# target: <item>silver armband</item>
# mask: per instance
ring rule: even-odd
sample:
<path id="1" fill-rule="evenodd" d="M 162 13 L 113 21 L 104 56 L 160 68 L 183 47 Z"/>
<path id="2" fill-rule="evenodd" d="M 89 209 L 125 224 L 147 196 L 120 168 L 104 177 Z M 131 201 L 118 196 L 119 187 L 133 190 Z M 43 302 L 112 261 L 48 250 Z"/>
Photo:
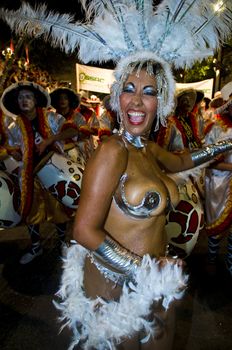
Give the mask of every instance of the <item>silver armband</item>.
<path id="1" fill-rule="evenodd" d="M 191 157 L 195 167 L 202 164 L 213 159 L 216 156 L 224 152 L 232 150 L 232 140 L 230 139 L 226 140 L 217 142 L 219 143 L 209 145 L 204 148 L 198 150 L 191 153 Z"/>
<path id="2" fill-rule="evenodd" d="M 104 241 L 96 250 L 91 253 L 104 263 L 110 266 L 114 270 L 118 272 L 129 276 L 133 275 L 133 274 L 136 269 L 141 263 L 142 258 L 139 256 L 129 251 L 121 246 L 111 238 L 107 237 Z"/>

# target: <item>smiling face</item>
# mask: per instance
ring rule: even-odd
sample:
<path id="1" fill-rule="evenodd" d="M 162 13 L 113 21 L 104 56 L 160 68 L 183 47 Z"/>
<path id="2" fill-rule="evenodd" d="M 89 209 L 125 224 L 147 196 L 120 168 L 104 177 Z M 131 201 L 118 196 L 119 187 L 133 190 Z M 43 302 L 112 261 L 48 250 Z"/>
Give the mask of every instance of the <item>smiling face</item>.
<path id="1" fill-rule="evenodd" d="M 158 102 L 157 99 L 157 93 L 156 80 L 154 76 L 147 73 L 146 70 L 141 70 L 139 74 L 134 73 L 130 74 L 124 84 L 122 92 L 120 96 L 120 104 L 122 116 L 122 120 L 125 130 L 131 134 L 135 136 L 143 135 L 150 130 L 155 117 L 156 117 L 157 107 Z"/>

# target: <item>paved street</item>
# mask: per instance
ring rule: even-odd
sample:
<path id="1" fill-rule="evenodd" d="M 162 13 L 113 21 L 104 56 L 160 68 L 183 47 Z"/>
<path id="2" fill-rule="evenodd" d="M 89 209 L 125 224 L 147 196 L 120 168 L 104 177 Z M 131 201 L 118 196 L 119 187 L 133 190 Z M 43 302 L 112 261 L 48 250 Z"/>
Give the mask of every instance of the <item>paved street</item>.
<path id="1" fill-rule="evenodd" d="M 23 266 L 18 263 L 19 258 L 29 243 L 26 227 L 19 227 L 9 230 L 0 230 L 0 350 L 67 350 L 70 335 L 67 329 L 59 334 L 58 313 L 52 302 L 54 295 L 58 288 L 61 274 L 61 260 L 54 225 L 47 224 L 42 227 L 42 234 L 44 251 L 43 255 L 30 264 Z M 190 275 L 190 282 L 188 290 L 181 304 L 177 307 L 176 318 L 176 332 L 173 350 L 232 350 L 231 318 L 232 310 L 232 280 L 225 269 L 221 254 L 216 274 L 212 275 L 205 270 L 206 238 L 203 233 L 192 255 L 188 260 L 187 264 Z M 224 252 L 225 246 L 221 251 Z"/>

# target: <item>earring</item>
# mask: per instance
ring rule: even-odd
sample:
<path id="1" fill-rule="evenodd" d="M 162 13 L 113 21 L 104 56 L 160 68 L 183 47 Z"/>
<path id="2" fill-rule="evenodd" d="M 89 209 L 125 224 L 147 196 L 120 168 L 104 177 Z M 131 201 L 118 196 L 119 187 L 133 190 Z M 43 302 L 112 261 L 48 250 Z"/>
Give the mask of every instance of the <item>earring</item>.
<path id="1" fill-rule="evenodd" d="M 123 133 L 124 129 L 123 123 L 122 120 L 123 120 L 121 112 L 117 113 L 117 121 L 119 124 L 119 134 L 121 135 Z"/>
<path id="2" fill-rule="evenodd" d="M 122 119 L 121 112 L 118 112 L 117 115 L 117 121 L 120 126 L 122 123 Z"/>

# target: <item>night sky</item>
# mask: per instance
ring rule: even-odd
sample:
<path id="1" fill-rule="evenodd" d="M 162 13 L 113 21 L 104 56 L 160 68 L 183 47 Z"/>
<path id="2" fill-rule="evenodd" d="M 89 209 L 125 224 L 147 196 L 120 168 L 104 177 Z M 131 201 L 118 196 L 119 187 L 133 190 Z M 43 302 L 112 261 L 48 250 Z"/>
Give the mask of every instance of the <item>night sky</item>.
<path id="1" fill-rule="evenodd" d="M 52 0 L 42 1 L 31 0 L 27 1 L 33 8 L 37 4 L 41 4 L 46 3 L 47 9 L 57 11 L 60 13 L 70 13 L 75 15 L 75 20 L 80 20 L 83 16 L 81 10 L 81 6 L 78 0 L 72 0 L 62 1 L 62 3 L 56 4 L 59 2 L 56 0 Z M 33 50 L 33 47 L 35 48 L 39 46 L 42 50 L 45 55 L 46 51 L 46 56 L 50 56 L 55 65 L 59 61 L 65 58 L 66 55 L 62 53 L 59 49 L 53 49 L 48 43 L 46 44 L 42 39 L 38 44 L 31 42 L 30 46 L 30 56 L 34 54 L 35 55 L 34 60 L 32 60 L 36 63 L 40 62 L 41 68 L 46 69 L 46 62 L 42 62 L 41 57 L 41 49 L 38 53 L 37 50 Z M 17 42 L 17 38 L 14 33 L 11 32 L 7 24 L 0 20 L 0 50 L 6 49 L 4 47 L 9 46 L 12 38 Z M 18 0 L 0 0 L 0 7 L 10 9 L 16 9 L 20 7 L 22 1 Z M 49 66 L 53 66 L 51 60 Z"/>
<path id="2" fill-rule="evenodd" d="M 56 9 L 60 12 L 67 12 L 76 13 L 78 18 L 78 14 L 82 15 L 81 14 L 81 9 L 80 2 L 77 0 L 72 0 L 62 1 L 62 3 L 61 3 L 56 0 L 48 0 L 44 1 L 32 0 L 24 1 L 25 2 L 27 2 L 33 6 L 37 4 L 43 4 L 45 3 L 49 9 Z M 23 1 L 17 0 L 0 0 L 0 7 L 5 7 L 9 9 L 18 9 Z"/>
<path id="3" fill-rule="evenodd" d="M 43 39 L 38 39 L 30 41 L 29 46 L 29 51 L 30 61 L 39 66 L 43 69 L 48 70 L 50 74 L 54 75 L 57 70 L 62 69 L 62 67 L 66 62 L 68 60 L 75 60 L 75 62 L 78 62 L 77 52 L 72 54 L 68 56 L 58 48 L 52 48 L 49 43 L 44 42 Z M 37 4 L 41 4 L 46 3 L 47 9 L 57 11 L 60 13 L 70 13 L 74 15 L 76 20 L 81 20 L 83 17 L 82 8 L 78 0 L 63 0 L 61 4 L 58 4 L 58 0 L 50 0 L 42 1 L 31 0 L 27 1 L 33 8 Z M 8 46 L 9 46 L 12 38 L 17 43 L 17 36 L 11 32 L 9 28 L 4 22 L 0 20 L 0 52 Z M 0 0 L 0 8 L 16 9 L 21 6 L 22 1 L 18 0 Z M 95 66 L 102 66 L 105 68 L 114 68 L 114 64 L 111 62 L 107 62 L 107 64 L 101 65 L 95 64 Z M 41 59 L 41 52 L 44 52 L 42 57 L 47 59 Z"/>
<path id="4" fill-rule="evenodd" d="M 56 10 L 60 13 L 71 13 L 75 15 L 75 20 L 79 20 L 81 19 L 83 15 L 82 16 L 81 6 L 78 0 L 72 0 L 62 1 L 61 5 L 59 0 L 59 5 L 57 0 L 47 0 L 45 1 L 31 0 L 26 1 L 33 7 L 37 4 L 43 4 L 45 3 L 48 9 L 57 11 Z M 0 0 L 0 7 L 6 8 L 9 9 L 16 9 L 20 7 L 23 1 L 17 0 Z M 0 20 L 0 38 L 3 39 L 9 40 L 11 35 L 10 36 L 10 31 L 8 26 Z"/>

